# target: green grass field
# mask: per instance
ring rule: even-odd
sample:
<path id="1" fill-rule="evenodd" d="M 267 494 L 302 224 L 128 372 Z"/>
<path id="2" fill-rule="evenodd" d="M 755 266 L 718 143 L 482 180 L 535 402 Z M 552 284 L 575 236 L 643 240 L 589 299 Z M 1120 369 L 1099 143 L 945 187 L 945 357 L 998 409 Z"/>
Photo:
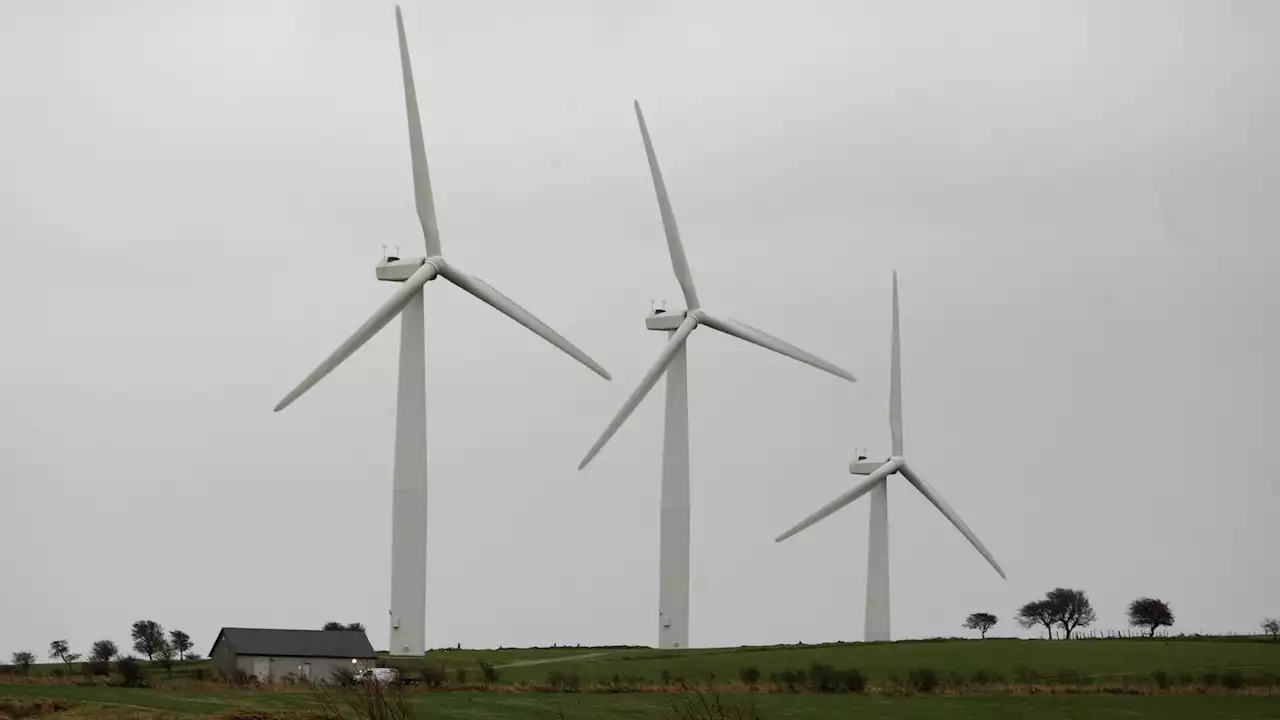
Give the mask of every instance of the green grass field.
<path id="1" fill-rule="evenodd" d="M 500 682 L 544 682 L 551 670 L 577 673 L 586 683 L 611 679 L 614 675 L 657 683 L 665 670 L 673 679 L 702 680 L 711 672 L 717 680 L 735 681 L 741 668 L 755 665 L 766 679 L 771 673 L 807 669 L 811 663 L 826 663 L 838 668 L 855 668 L 872 680 L 905 679 L 912 669 L 929 667 L 945 677 L 954 673 L 968 678 L 980 671 L 997 674 L 1011 682 L 1031 672 L 1040 677 L 1055 677 L 1064 670 L 1099 679 L 1141 679 L 1159 670 L 1173 675 L 1237 669 L 1248 675 L 1280 674 L 1280 644 L 1253 639 L 1140 639 L 1071 641 L 1015 640 L 1009 639 L 924 641 L 670 651 L 646 649 L 597 650 L 578 648 L 531 651 L 506 657 L 486 652 L 429 652 L 426 662 L 474 668 L 482 657 L 497 665 L 523 660 L 561 658 L 549 663 L 501 667 Z M 392 660 L 389 665 L 406 665 Z"/>
<path id="2" fill-rule="evenodd" d="M 1086 718 L 1249 719 L 1280 718 L 1280 697 L 1216 695 L 1161 696 L 1059 695 L 1055 696 L 881 697 L 872 696 L 758 693 L 731 696 L 742 705 L 753 701 L 761 718 L 829 719 L 855 717 L 896 718 L 907 720 L 1043 718 L 1047 719 Z M 122 719 L 269 717 L 278 712 L 299 718 L 314 717 L 316 706 L 307 692 L 214 691 L 210 692 L 38 685 L 0 685 L 0 698 L 60 698 L 78 703 L 66 715 L 78 718 Z M 409 703 L 414 718 L 502 719 L 563 718 L 570 720 L 673 718 L 672 697 L 663 693 L 561 695 L 536 693 L 445 693 L 415 693 Z"/>
<path id="3" fill-rule="evenodd" d="M 406 692 L 414 718 L 670 718 L 679 696 L 669 692 L 599 693 L 597 687 L 618 678 L 628 685 L 658 685 L 679 679 L 716 685 L 726 699 L 753 704 L 762 718 L 1164 718 L 1280 718 L 1280 644 L 1256 638 L 1180 638 L 1061 641 L 990 639 L 666 651 L 638 648 L 574 648 L 438 651 L 415 663 L 386 657 L 382 661 L 416 674 L 425 664 L 467 669 L 469 683 L 478 682 L 481 659 L 498 666 L 500 688 L 493 691 Z M 296 686 L 270 690 L 239 688 L 192 680 L 207 660 L 175 666 L 173 682 L 159 667 L 147 668 L 148 677 L 159 687 L 137 689 L 67 683 L 0 681 L 0 699 L 61 699 L 76 704 L 70 710 L 45 717 L 66 720 L 94 717 L 145 720 L 164 718 L 260 717 L 286 712 L 298 720 L 318 715 L 313 693 Z M 857 669 L 870 680 L 872 691 L 866 695 L 768 692 L 770 674 L 808 669 L 812 662 Z M 513 692 L 512 686 L 546 685 L 551 673 L 579 675 L 585 693 Z M 906 679 L 920 668 L 933 669 L 944 683 L 938 692 L 920 694 Z M 748 665 L 760 669 L 762 690 L 748 693 L 738 680 L 740 670 Z M 1233 672 L 1247 679 L 1247 688 L 1223 691 L 1220 678 Z M 1154 673 L 1162 671 L 1176 686 L 1161 692 L 1155 685 Z M 980 687 L 970 681 L 980 673 L 995 679 Z M 33 667 L 33 675 L 49 675 L 55 665 Z"/>

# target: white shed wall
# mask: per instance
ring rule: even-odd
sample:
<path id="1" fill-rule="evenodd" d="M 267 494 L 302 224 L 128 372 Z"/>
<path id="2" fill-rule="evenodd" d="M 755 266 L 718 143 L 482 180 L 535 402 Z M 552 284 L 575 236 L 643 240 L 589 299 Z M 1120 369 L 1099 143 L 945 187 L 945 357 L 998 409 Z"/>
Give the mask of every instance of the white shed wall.
<path id="1" fill-rule="evenodd" d="M 236 657 L 236 668 L 251 676 L 255 676 L 262 682 L 283 680 L 290 675 L 297 679 L 306 678 L 306 666 L 309 665 L 310 679 L 316 682 L 332 680 L 334 672 L 341 668 L 345 668 L 354 672 L 373 666 L 375 662 L 371 659 L 354 661 L 350 658 L 263 657 L 242 655 Z"/>

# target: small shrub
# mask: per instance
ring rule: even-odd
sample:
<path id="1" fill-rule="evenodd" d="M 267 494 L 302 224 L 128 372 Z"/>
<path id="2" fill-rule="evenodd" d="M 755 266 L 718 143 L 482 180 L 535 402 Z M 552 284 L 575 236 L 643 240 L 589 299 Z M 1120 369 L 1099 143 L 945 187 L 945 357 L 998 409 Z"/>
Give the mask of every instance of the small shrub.
<path id="1" fill-rule="evenodd" d="M 499 673 L 496 667 L 490 662 L 486 660 L 480 660 L 478 663 L 484 680 L 486 684 L 497 684 L 499 677 Z"/>
<path id="2" fill-rule="evenodd" d="M 755 689 L 760 679 L 761 675 L 760 669 L 752 665 L 739 669 L 738 675 L 740 680 L 750 688 Z"/>
<path id="3" fill-rule="evenodd" d="M 1201 681 L 1206 687 L 1215 687 L 1219 684 L 1220 678 L 1219 674 L 1211 671 L 1202 674 Z"/>
<path id="4" fill-rule="evenodd" d="M 918 668 L 910 671 L 908 679 L 913 688 L 920 692 L 931 692 L 937 688 L 938 684 L 938 677 L 935 669 L 924 667 L 926 668 Z"/>
<path id="5" fill-rule="evenodd" d="M 1040 675 L 1035 669 L 1025 665 L 1020 665 L 1015 668 L 1015 678 L 1018 683 L 1023 684 L 1036 684 L 1040 679 Z"/>
<path id="6" fill-rule="evenodd" d="M 458 685 L 465 685 L 467 681 L 468 673 L 467 669 L 463 667 L 459 667 L 455 669 L 455 680 Z"/>
<path id="7" fill-rule="evenodd" d="M 659 673 L 660 680 L 663 685 L 668 685 L 672 684 L 672 676 L 669 670 L 664 669 Z"/>
<path id="8" fill-rule="evenodd" d="M 837 680 L 840 687 L 850 692 L 862 694 L 865 690 L 866 686 L 866 678 L 856 669 L 851 668 L 839 671 L 837 675 Z"/>
<path id="9" fill-rule="evenodd" d="M 815 663 L 811 664 L 810 668 L 807 675 L 809 687 L 815 691 L 829 693 L 834 692 L 839 689 L 837 676 L 834 668 L 830 664 Z"/>
<path id="10" fill-rule="evenodd" d="M 1243 675 L 1239 669 L 1231 669 L 1222 674 L 1221 681 L 1222 687 L 1232 690 L 1239 690 L 1245 688 L 1245 680 Z"/>
<path id="11" fill-rule="evenodd" d="M 206 679 L 208 675 L 206 668 L 200 667 L 196 667 L 191 674 L 194 680 L 202 681 Z"/>
<path id="12" fill-rule="evenodd" d="M 796 692 L 798 684 L 802 683 L 803 679 L 794 671 L 787 670 L 778 674 L 779 687 L 784 687 L 791 692 Z"/>
<path id="13" fill-rule="evenodd" d="M 442 686 L 446 680 L 446 670 L 443 665 L 423 664 L 419 669 L 419 673 L 422 684 L 432 688 L 438 688 Z"/>
<path id="14" fill-rule="evenodd" d="M 147 687 L 141 666 L 135 658 L 131 657 L 126 657 L 117 661 L 116 666 L 117 670 L 121 677 L 120 686 L 127 687 Z"/>
<path id="15" fill-rule="evenodd" d="M 1167 689 L 1173 685 L 1173 679 L 1167 672 L 1160 670 L 1153 673 L 1153 678 L 1157 686 L 1161 689 Z"/>

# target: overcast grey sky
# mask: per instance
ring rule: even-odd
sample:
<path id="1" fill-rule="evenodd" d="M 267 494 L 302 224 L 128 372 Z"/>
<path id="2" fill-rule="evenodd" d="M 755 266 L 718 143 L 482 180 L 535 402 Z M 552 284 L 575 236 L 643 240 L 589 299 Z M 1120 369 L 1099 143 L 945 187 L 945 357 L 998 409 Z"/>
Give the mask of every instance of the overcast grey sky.
<path id="1" fill-rule="evenodd" d="M 609 368 L 611 384 L 446 282 L 427 286 L 430 461 L 428 646 L 655 642 L 662 392 L 655 391 L 586 472 L 574 468 L 665 341 L 642 327 L 651 298 L 680 303 L 630 101 L 643 103 L 704 305 L 762 328 L 853 370 L 855 385 L 708 330 L 690 342 L 694 646 L 861 639 L 867 526 L 865 500 L 779 546 L 772 538 L 855 482 L 846 469 L 855 447 L 886 451 L 890 271 L 901 273 L 906 454 L 982 538 L 1010 574 L 1003 582 L 929 503 L 895 479 L 889 492 L 895 638 L 959 634 L 966 613 L 991 610 L 1009 635 L 1016 606 L 1059 584 L 1088 590 L 1105 629 L 1123 626 L 1125 603 L 1145 593 L 1171 601 L 1180 631 L 1248 631 L 1280 609 L 1275 438 L 1280 200 L 1280 5 L 1268 2 L 742 2 L 404 2 L 404 6 L 445 255 L 523 304 Z M 188 630 L 204 652 L 221 625 L 316 627 L 328 619 L 365 622 L 376 647 L 385 647 L 397 323 L 283 414 L 271 407 L 392 292 L 372 275 L 384 243 L 420 253 L 391 2 L 13 2 L 0 5 L 0 324 L 4 329 L 0 447 L 0 658 L 65 637 L 80 651 L 103 636 L 127 645 L 129 623 L 143 617 Z"/>

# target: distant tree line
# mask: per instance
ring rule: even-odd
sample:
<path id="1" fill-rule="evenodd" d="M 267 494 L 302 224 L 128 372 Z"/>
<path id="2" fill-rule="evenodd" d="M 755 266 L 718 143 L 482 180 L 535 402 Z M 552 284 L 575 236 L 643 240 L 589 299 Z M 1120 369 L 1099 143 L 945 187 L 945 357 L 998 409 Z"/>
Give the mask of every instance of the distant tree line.
<path id="1" fill-rule="evenodd" d="M 174 660 L 192 660 L 201 658 L 199 654 L 192 652 L 193 643 L 188 633 L 176 629 L 167 631 L 159 623 L 149 620 L 141 620 L 134 623 L 131 628 L 132 650 L 170 671 Z M 87 675 L 108 675 L 112 661 L 136 665 L 136 659 L 130 655 L 122 656 L 120 650 L 114 641 L 107 639 L 94 641 L 86 657 L 72 651 L 67 639 L 59 639 L 50 642 L 48 649 L 48 659 L 63 662 L 68 672 L 73 671 L 76 662 L 84 658 L 83 669 Z M 33 652 L 21 651 L 12 654 L 12 664 L 27 676 L 37 658 Z M 122 675 L 132 675 L 121 668 Z"/>
<path id="2" fill-rule="evenodd" d="M 1060 629 L 1063 639 L 1069 639 L 1077 629 L 1087 627 L 1096 622 L 1097 615 L 1086 593 L 1082 590 L 1058 587 L 1047 592 L 1043 598 L 1030 601 L 1018 609 L 1014 620 L 1025 629 L 1043 626 L 1052 639 L 1055 629 Z M 1128 624 L 1132 627 L 1144 629 L 1150 638 L 1161 628 L 1173 626 L 1175 617 L 1169 603 L 1163 600 L 1144 596 L 1130 602 L 1127 609 Z M 970 613 L 962 627 L 980 632 L 984 640 L 988 631 L 998 623 L 998 617 L 986 612 Z M 1269 618 L 1262 622 L 1263 631 L 1280 641 L 1280 620 Z"/>
<path id="3" fill-rule="evenodd" d="M 201 655 L 192 651 L 194 646 L 189 634 L 179 629 L 167 630 L 158 622 L 151 620 L 139 620 L 132 624 L 130 634 L 133 651 L 169 671 L 175 661 L 200 659 Z M 48 658 L 65 664 L 67 672 L 72 672 L 76 663 L 83 659 L 83 669 L 87 675 L 108 675 L 113 662 L 136 663 L 136 658 L 130 655 L 122 655 L 120 649 L 114 641 L 107 639 L 95 641 L 91 646 L 87 656 L 73 652 L 67 639 L 58 639 L 49 643 Z M 11 660 L 12 666 L 25 675 L 29 675 L 31 667 L 37 662 L 37 656 L 28 650 L 12 653 Z M 367 628 L 360 622 L 345 623 L 329 622 L 323 625 L 323 630 L 343 630 L 364 632 Z"/>

